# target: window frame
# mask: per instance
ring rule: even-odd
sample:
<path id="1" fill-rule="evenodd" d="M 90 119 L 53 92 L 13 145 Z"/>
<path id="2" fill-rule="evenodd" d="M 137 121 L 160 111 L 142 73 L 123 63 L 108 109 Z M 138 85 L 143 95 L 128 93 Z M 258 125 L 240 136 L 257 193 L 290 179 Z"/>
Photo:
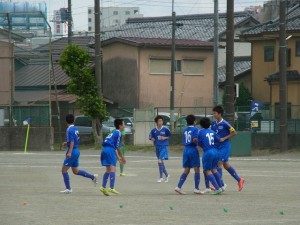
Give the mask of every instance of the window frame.
<path id="1" fill-rule="evenodd" d="M 267 45 L 269 46 L 264 46 L 264 62 L 274 62 L 275 56 L 275 47 L 273 46 Z M 267 58 L 268 55 L 266 54 L 267 50 L 271 50 L 271 48 L 273 52 L 272 57 L 273 58 Z"/>

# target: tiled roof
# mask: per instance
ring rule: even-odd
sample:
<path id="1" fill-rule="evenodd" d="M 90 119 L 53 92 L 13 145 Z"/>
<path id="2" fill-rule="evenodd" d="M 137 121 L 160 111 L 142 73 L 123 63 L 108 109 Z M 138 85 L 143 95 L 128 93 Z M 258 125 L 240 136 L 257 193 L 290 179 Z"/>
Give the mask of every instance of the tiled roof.
<path id="1" fill-rule="evenodd" d="M 290 70 L 292 71 L 287 71 L 286 74 L 287 80 L 291 81 L 294 80 L 300 80 L 300 76 L 299 72 L 295 70 Z M 276 72 L 276 73 L 269 75 L 265 80 L 269 82 L 275 81 L 279 81 L 280 76 L 279 72 Z"/>
<path id="2" fill-rule="evenodd" d="M 137 46 L 146 46 L 163 47 L 167 47 L 171 46 L 172 42 L 172 40 L 171 39 L 151 38 L 128 37 L 115 37 L 117 38 L 112 38 L 102 42 L 102 46 L 115 42 L 121 42 Z M 196 40 L 175 39 L 176 47 L 177 48 L 188 48 L 192 47 L 195 48 L 199 47 L 206 48 L 211 48 L 213 47 L 213 43 L 211 42 Z"/>
<path id="3" fill-rule="evenodd" d="M 72 37 L 72 43 L 76 44 L 80 47 L 87 51 L 87 52 L 94 53 L 94 51 L 93 49 L 89 47 L 91 43 L 94 43 L 94 37 L 92 36 L 75 36 L 77 37 Z M 68 44 L 68 39 L 67 37 L 63 37 L 61 38 L 51 42 L 52 51 L 54 60 L 57 60 L 64 49 L 65 49 Z M 49 45 L 48 43 L 46 44 L 34 49 L 33 52 L 44 53 L 49 52 Z"/>
<path id="4" fill-rule="evenodd" d="M 256 26 L 243 31 L 242 32 L 242 36 L 246 36 L 244 37 L 255 35 L 259 35 L 264 33 L 277 32 L 279 31 L 279 18 L 276 19 Z M 287 12 L 286 19 L 286 30 L 289 31 L 300 31 L 300 5 L 296 5 Z"/>
<path id="5" fill-rule="evenodd" d="M 251 70 L 251 57 L 245 56 L 241 56 L 243 57 L 235 57 L 234 60 L 234 77 L 236 77 L 245 73 Z M 225 82 L 226 80 L 226 66 L 223 66 L 218 68 L 218 78 L 219 82 Z"/>
<path id="6" fill-rule="evenodd" d="M 49 86 L 49 63 L 47 62 L 45 63 L 35 63 L 29 64 L 23 67 L 15 72 L 15 83 L 16 89 L 25 88 L 35 87 L 37 86 L 41 87 L 45 87 Z M 56 63 L 54 65 L 54 74 L 56 78 L 56 84 L 59 86 L 64 86 L 68 84 L 69 78 L 62 70 L 60 65 Z"/>
<path id="7" fill-rule="evenodd" d="M 126 24 L 122 25 L 111 30 L 102 31 L 101 37 L 103 41 L 114 37 L 131 37 L 150 38 L 171 39 L 172 35 L 172 19 L 171 15 L 166 17 L 154 17 L 132 18 L 127 20 Z M 211 41 L 214 36 L 214 14 L 198 14 L 196 15 L 192 15 L 176 16 L 176 22 L 177 26 L 176 33 L 176 39 Z M 237 27 L 242 25 L 247 22 L 251 21 L 256 24 L 260 23 L 252 17 L 249 13 L 245 12 L 236 12 L 234 15 L 234 25 Z M 226 29 L 226 14 L 222 12 L 219 16 L 219 34 L 221 35 L 225 33 Z"/>

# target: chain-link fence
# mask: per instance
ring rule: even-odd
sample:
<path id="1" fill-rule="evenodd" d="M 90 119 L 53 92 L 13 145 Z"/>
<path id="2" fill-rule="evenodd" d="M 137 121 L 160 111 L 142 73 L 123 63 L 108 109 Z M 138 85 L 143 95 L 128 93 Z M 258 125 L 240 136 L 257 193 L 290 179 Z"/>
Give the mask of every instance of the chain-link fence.
<path id="1" fill-rule="evenodd" d="M 247 131 L 261 133 L 279 133 L 280 129 L 280 116 L 279 105 L 275 105 L 271 106 L 263 106 L 256 111 L 250 111 L 250 106 L 244 106 L 236 107 L 235 112 L 235 122 L 234 127 L 239 131 Z M 182 132 L 186 125 L 185 116 L 189 114 L 194 114 L 197 119 L 197 126 L 199 126 L 199 122 L 201 118 L 206 117 L 210 117 L 213 121 L 212 111 L 212 107 L 189 107 L 181 108 L 177 107 L 179 108 L 174 108 L 174 132 Z M 296 134 L 300 133 L 300 105 L 287 105 L 287 119 L 288 133 L 292 134 Z M 154 109 L 155 115 L 162 115 L 164 119 L 164 124 L 170 127 L 170 108 L 164 107 L 158 107 Z M 226 111 L 224 117 L 226 120 Z"/>

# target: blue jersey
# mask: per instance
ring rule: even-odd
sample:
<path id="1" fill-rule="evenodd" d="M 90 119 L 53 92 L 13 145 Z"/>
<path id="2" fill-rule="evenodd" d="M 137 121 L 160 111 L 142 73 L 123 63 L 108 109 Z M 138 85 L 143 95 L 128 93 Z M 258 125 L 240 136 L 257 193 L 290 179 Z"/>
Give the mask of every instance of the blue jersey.
<path id="1" fill-rule="evenodd" d="M 74 142 L 74 148 L 78 148 L 79 143 L 80 141 L 79 132 L 76 126 L 72 125 L 70 125 L 66 130 L 66 140 L 68 149 L 70 147 L 70 143 L 73 142 Z"/>
<path id="2" fill-rule="evenodd" d="M 228 136 L 231 132 L 235 131 L 235 129 L 225 120 L 223 119 L 218 123 L 216 120 L 212 122 L 211 129 L 216 132 L 217 135 L 221 138 Z M 227 142 L 229 142 L 229 140 L 225 140 L 224 142 L 216 142 L 216 146 L 219 147 L 226 143 Z"/>
<path id="3" fill-rule="evenodd" d="M 102 144 L 102 146 L 109 146 L 115 149 L 116 149 L 120 148 L 122 144 L 121 139 L 122 141 L 122 135 L 120 130 L 114 130 L 113 132 L 106 137 Z"/>
<path id="4" fill-rule="evenodd" d="M 210 129 L 201 129 L 198 134 L 198 145 L 202 148 L 204 152 L 210 149 L 215 148 L 215 141 L 218 141 L 219 139 L 214 131 Z"/>
<path id="5" fill-rule="evenodd" d="M 152 129 L 149 135 L 149 139 L 150 141 L 153 137 L 155 139 L 154 144 L 156 146 L 165 146 L 169 145 L 169 141 L 168 139 L 164 140 L 161 140 L 161 137 L 169 137 L 171 136 L 171 132 L 170 131 L 167 127 L 163 126 L 162 126 L 160 130 L 157 127 Z"/>
<path id="6" fill-rule="evenodd" d="M 197 146 L 197 142 L 195 143 L 192 141 L 196 138 L 198 138 L 198 134 L 199 130 L 197 127 L 193 126 L 190 126 L 186 127 L 183 133 L 183 135 L 182 142 L 184 146 Z"/>

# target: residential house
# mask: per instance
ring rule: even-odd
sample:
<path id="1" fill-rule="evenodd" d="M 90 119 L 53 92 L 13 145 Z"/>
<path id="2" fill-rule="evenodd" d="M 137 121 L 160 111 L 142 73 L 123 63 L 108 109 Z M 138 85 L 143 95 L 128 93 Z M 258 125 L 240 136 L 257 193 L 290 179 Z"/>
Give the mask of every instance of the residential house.
<path id="1" fill-rule="evenodd" d="M 243 32 L 241 37 L 245 40 L 251 42 L 252 48 L 252 82 L 251 91 L 254 99 L 273 105 L 279 105 L 279 48 L 280 47 L 279 40 L 279 19 L 275 20 L 259 25 Z M 300 5 L 297 5 L 289 10 L 288 11 L 286 17 L 286 32 L 287 36 L 286 41 L 287 45 L 287 49 L 286 53 L 287 57 L 287 71 L 286 75 L 287 79 L 287 89 L 288 103 L 291 105 L 300 105 L 300 75 L 299 77 L 300 66 Z M 298 110 L 293 113 L 298 116 Z M 292 112 L 289 116 L 293 117 Z"/>
<path id="2" fill-rule="evenodd" d="M 103 52 L 103 65 L 104 69 L 103 78 L 103 91 L 104 95 L 109 97 L 112 101 L 117 102 L 120 107 L 128 107 L 144 109 L 155 107 L 168 107 L 170 103 L 171 42 L 171 39 L 153 38 L 121 37 L 117 37 L 106 40 L 102 42 Z M 176 50 L 175 97 L 175 107 L 203 106 L 212 105 L 213 85 L 213 43 L 204 41 L 179 39 L 181 40 L 176 40 Z"/>
<path id="3" fill-rule="evenodd" d="M 238 57 L 234 57 L 234 82 L 238 84 L 239 84 L 243 83 L 247 89 L 251 90 L 251 56 L 242 56 Z M 223 96 L 224 92 L 224 87 L 226 79 L 226 67 L 225 65 L 223 66 L 218 68 L 218 72 L 219 86 L 222 87 L 218 90 L 220 90 L 219 96 Z"/>

